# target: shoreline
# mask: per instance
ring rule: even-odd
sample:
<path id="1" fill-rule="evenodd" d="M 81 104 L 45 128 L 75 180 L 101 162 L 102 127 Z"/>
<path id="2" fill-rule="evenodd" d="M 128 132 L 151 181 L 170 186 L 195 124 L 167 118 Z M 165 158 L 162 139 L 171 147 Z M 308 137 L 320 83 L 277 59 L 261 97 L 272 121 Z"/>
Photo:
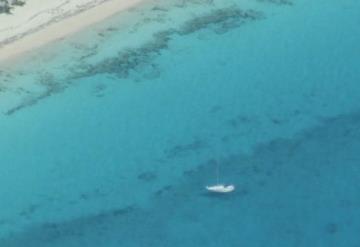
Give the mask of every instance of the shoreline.
<path id="1" fill-rule="evenodd" d="M 9 36 L 1 37 L 2 35 L 1 31 L 7 28 L 0 28 L 0 63 L 15 59 L 18 57 L 47 44 L 63 38 L 74 33 L 108 18 L 122 11 L 128 10 L 144 1 L 145 0 L 108 0 L 96 1 L 82 0 L 83 4 L 80 8 L 78 5 L 73 6 L 72 9 L 67 9 L 67 13 L 61 15 L 55 14 L 51 14 L 46 19 L 39 17 L 37 18 L 43 22 L 40 24 L 31 24 L 22 31 L 15 31 Z M 33 17 L 41 14 L 45 12 L 36 10 L 31 13 Z M 55 12 L 59 10 L 60 6 L 46 10 Z M 59 0 L 60 5 L 63 1 Z M 7 29 L 13 30 L 11 27 Z M 26 23 L 21 26 L 22 28 Z"/>

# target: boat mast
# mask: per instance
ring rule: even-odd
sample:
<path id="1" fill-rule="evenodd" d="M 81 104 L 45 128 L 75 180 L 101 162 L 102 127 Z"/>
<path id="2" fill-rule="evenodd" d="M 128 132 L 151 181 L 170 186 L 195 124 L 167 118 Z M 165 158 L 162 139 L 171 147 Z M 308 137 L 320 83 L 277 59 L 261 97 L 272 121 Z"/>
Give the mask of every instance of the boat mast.
<path id="1" fill-rule="evenodd" d="M 216 174 L 217 184 L 219 184 L 219 164 L 220 163 L 216 162 L 216 167 L 217 165 L 216 170 Z"/>

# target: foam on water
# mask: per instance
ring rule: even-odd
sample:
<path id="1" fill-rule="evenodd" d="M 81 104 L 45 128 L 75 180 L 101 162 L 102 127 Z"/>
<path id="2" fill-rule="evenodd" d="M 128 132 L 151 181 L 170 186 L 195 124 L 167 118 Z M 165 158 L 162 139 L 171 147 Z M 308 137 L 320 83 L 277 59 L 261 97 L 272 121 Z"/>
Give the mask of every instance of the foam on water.
<path id="1" fill-rule="evenodd" d="M 214 1 L 154 1 L 123 13 L 78 34 L 27 56 L 12 69 L 4 67 L 1 74 L 0 150 L 1 154 L 0 179 L 0 246 L 205 246 L 356 246 L 359 241 L 356 232 L 359 227 L 359 200 L 357 195 L 360 172 L 358 167 L 360 91 L 359 78 L 360 33 L 358 29 L 360 4 L 356 1 L 256 1 L 252 0 Z M 203 191 L 204 185 L 214 182 L 216 164 L 220 165 L 221 179 L 238 187 L 233 195 L 223 197 L 210 196 Z"/>

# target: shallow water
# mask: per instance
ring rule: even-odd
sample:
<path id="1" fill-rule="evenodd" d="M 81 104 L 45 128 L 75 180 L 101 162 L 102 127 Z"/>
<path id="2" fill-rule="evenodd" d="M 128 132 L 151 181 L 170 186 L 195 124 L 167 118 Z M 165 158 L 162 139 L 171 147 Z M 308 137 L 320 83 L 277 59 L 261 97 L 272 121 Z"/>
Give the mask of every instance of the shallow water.
<path id="1" fill-rule="evenodd" d="M 28 55 L 11 68 L 3 65 L 0 84 L 0 152 L 1 157 L 0 176 L 0 246 L 210 246 L 357 246 L 360 241 L 357 233 L 360 226 L 359 171 L 360 123 L 360 59 L 359 2 L 355 1 L 257 1 L 251 0 L 215 1 L 155 1 L 120 14 L 81 33 Z M 213 196 L 204 192 L 204 186 L 214 182 L 217 165 L 223 182 L 236 184 L 237 188 L 233 195 Z"/>

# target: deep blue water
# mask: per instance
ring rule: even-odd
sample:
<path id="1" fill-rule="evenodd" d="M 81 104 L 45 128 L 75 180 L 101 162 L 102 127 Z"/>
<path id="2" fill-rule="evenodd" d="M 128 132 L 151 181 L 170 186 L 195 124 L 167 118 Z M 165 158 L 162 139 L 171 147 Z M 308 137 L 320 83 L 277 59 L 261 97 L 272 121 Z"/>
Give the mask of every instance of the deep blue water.
<path id="1" fill-rule="evenodd" d="M 243 246 L 252 247 L 293 246 L 360 247 L 360 241 L 360 70 L 360 1 L 339 1 L 282 0 L 173 1 L 155 1 L 120 14 L 77 35 L 35 51 L 17 62 L 17 67 L 2 65 L 0 79 L 0 247 L 157 246 Z M 216 166 L 220 168 L 220 181 L 236 184 L 236 192 L 225 196 L 216 196 L 206 193 L 204 186 L 215 182 Z"/>

